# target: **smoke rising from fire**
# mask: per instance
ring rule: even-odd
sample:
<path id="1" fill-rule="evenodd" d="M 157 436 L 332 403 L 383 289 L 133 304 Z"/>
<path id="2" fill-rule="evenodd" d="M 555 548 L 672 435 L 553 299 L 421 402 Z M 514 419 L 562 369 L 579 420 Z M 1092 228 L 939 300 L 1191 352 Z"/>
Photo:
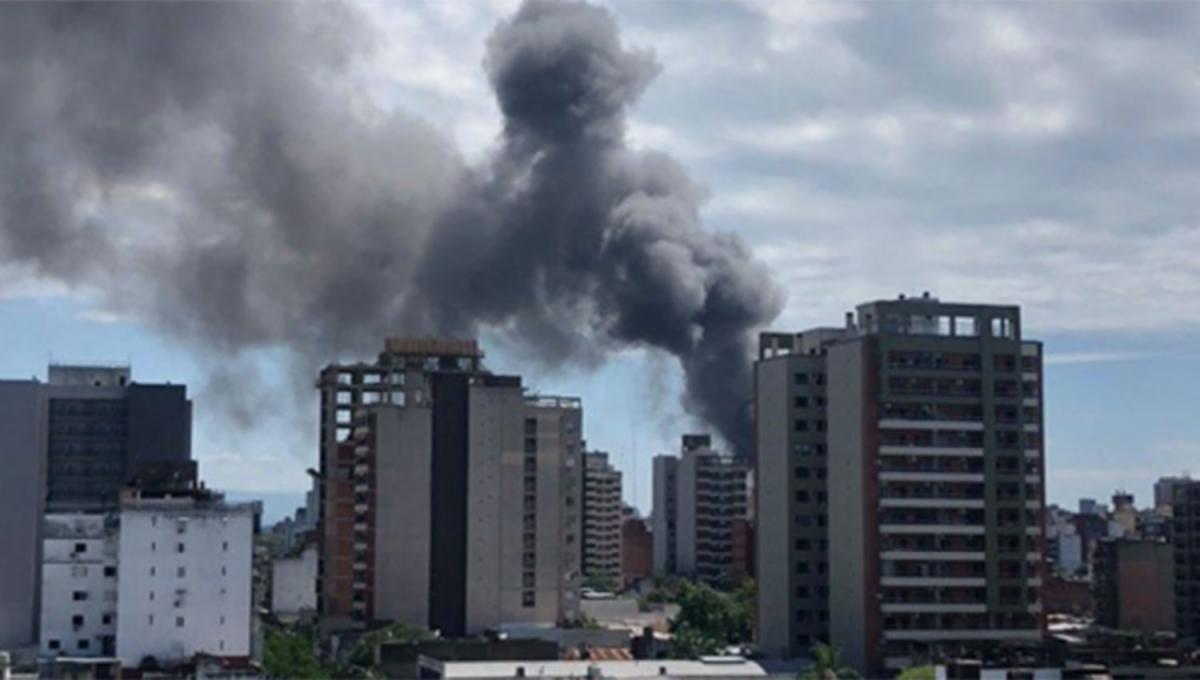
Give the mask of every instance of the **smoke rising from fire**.
<path id="1" fill-rule="evenodd" d="M 626 347 L 653 347 L 677 356 L 685 375 L 684 406 L 742 452 L 749 452 L 749 363 L 753 332 L 778 314 L 783 296 L 737 236 L 703 229 L 698 216 L 703 193 L 671 157 L 629 149 L 625 140 L 626 114 L 658 69 L 651 54 L 623 48 L 610 13 L 583 3 L 530 0 L 491 33 L 484 67 L 502 115 L 503 132 L 490 156 L 471 166 L 427 123 L 403 113 L 377 110 L 351 73 L 377 38 L 353 6 L 323 3 L 25 4 L 0 7 L 0 205 L 0 261 L 31 267 L 38 275 L 102 294 L 108 308 L 145 319 L 156 327 L 214 354 L 283 346 L 292 348 L 302 364 L 373 352 L 384 335 L 505 333 L 550 365 L 595 360 Z"/>

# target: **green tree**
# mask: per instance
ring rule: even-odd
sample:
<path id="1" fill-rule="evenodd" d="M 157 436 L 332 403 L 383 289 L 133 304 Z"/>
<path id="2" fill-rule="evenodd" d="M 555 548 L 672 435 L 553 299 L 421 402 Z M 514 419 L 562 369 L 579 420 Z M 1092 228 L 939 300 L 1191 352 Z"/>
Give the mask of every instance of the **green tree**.
<path id="1" fill-rule="evenodd" d="M 936 676 L 936 671 L 934 667 L 930 665 L 917 666 L 906 669 L 897 676 L 897 680 L 935 680 Z"/>
<path id="2" fill-rule="evenodd" d="M 835 646 L 818 643 L 810 648 L 813 665 L 799 675 L 800 680 L 842 680 L 859 678 L 858 673 L 853 668 L 841 665 L 840 650 Z"/>
<path id="3" fill-rule="evenodd" d="M 327 673 L 315 655 L 314 643 L 311 631 L 306 629 L 292 632 L 287 630 L 267 629 L 264 637 L 263 665 L 266 676 L 273 678 L 294 678 L 305 680 L 329 677 Z"/>
<path id="4" fill-rule="evenodd" d="M 609 592 L 619 592 L 619 585 L 616 579 L 608 575 L 598 574 L 593 574 L 585 577 L 582 584 L 582 587 L 598 591 Z"/>
<path id="5" fill-rule="evenodd" d="M 689 657 L 720 652 L 725 646 L 743 643 L 751 640 L 753 628 L 754 586 L 752 582 L 732 594 L 721 593 L 706 585 L 685 582 L 678 583 L 676 600 L 680 608 L 678 615 L 670 622 L 673 635 L 673 652 L 679 657 Z"/>

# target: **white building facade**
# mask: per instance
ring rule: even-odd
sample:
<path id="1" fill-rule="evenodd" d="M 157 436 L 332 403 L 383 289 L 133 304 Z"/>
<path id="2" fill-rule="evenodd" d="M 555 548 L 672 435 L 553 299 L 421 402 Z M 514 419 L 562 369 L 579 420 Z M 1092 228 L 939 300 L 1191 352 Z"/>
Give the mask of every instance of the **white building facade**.
<path id="1" fill-rule="evenodd" d="M 252 578 L 252 553 L 258 504 L 228 504 L 216 497 L 203 498 L 196 496 L 152 498 L 126 497 L 119 512 L 121 527 L 118 554 L 118 597 L 116 654 L 126 666 L 138 666 L 149 657 L 161 664 L 170 664 L 202 652 L 218 656 L 245 657 L 251 654 Z"/>
<path id="2" fill-rule="evenodd" d="M 317 604 L 316 590 L 318 571 L 318 550 L 315 543 L 308 543 L 298 553 L 275 559 L 272 564 L 271 597 L 271 611 L 279 619 L 285 621 L 294 621 L 309 613 L 315 613 Z"/>
<path id="3" fill-rule="evenodd" d="M 51 514 L 46 517 L 44 530 L 39 654 L 47 657 L 60 656 L 82 657 L 111 656 L 115 649 L 117 602 L 117 533 L 116 517 L 108 514 Z"/>

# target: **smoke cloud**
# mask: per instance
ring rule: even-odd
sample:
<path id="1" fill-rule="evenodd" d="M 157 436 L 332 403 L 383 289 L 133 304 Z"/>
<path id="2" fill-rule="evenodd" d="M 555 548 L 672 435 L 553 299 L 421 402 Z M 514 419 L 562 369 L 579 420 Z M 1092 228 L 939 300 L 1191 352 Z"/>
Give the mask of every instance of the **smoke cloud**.
<path id="1" fill-rule="evenodd" d="M 503 117 L 503 134 L 487 160 L 469 167 L 451 145 L 420 119 L 374 107 L 353 76 L 355 65 L 370 53 L 375 36 L 354 7 L 327 3 L 23 4 L 0 7 L 0 230 L 0 261 L 34 267 L 39 275 L 102 294 L 111 310 L 131 314 L 216 356 L 272 347 L 290 347 L 305 368 L 343 356 L 372 353 L 384 335 L 433 333 L 465 335 L 487 330 L 511 335 L 545 363 L 594 362 L 624 347 L 654 347 L 677 357 L 686 377 L 685 408 L 717 430 L 738 451 L 749 452 L 749 362 L 753 331 L 773 320 L 782 305 L 782 294 L 736 236 L 705 230 L 698 219 L 703 193 L 676 162 L 662 154 L 632 151 L 625 143 L 626 112 L 658 70 L 651 54 L 623 49 L 611 14 L 587 4 L 530 0 L 490 35 L 484 66 Z"/>

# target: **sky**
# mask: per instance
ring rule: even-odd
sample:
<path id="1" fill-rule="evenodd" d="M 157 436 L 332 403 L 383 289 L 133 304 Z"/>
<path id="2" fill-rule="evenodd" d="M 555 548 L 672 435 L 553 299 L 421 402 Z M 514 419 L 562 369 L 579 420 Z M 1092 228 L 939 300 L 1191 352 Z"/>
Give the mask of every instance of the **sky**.
<path id="1" fill-rule="evenodd" d="M 624 141 L 634 150 L 667 152 L 705 193 L 698 214 L 705 230 L 738 235 L 785 295 L 773 330 L 833 325 L 860 302 L 928 291 L 944 300 L 1021 305 L 1026 335 L 1046 342 L 1047 498 L 1068 506 L 1081 496 L 1105 498 L 1121 487 L 1148 501 L 1154 478 L 1200 468 L 1200 393 L 1200 192 L 1200 43 L 1200 5 L 1189 3 L 840 3 L 708 2 L 637 2 L 608 2 L 625 46 L 652 52 L 658 70 L 628 110 Z M 272 517 L 299 501 L 315 458 L 316 391 L 296 388 L 297 360 L 282 332 L 248 342 L 197 342 L 204 330 L 141 301 L 143 280 L 114 287 L 107 276 L 72 277 L 44 263 L 0 257 L 0 376 L 44 376 L 47 361 L 132 363 L 136 380 L 186 383 L 195 401 L 195 453 L 209 486 L 269 498 Z M 488 36 L 519 4 L 499 0 L 457 3 L 409 2 L 353 5 L 355 56 L 340 72 L 364 116 L 401 115 L 417 120 L 469 167 L 496 156 L 504 121 L 484 66 Z M 649 511 L 651 456 L 676 450 L 680 433 L 706 429 L 679 406 L 684 377 L 673 356 L 644 346 L 613 348 L 599 361 L 547 361 L 501 326 L 481 333 L 491 369 L 520 374 L 540 392 L 583 397 L 586 439 L 624 469 L 626 498 Z M 137 238 L 186 238 L 195 225 L 170 210 L 141 210 L 138 201 L 155 186 L 143 183 L 137 196 L 101 194 Z M 371 358 L 383 329 L 349 327 L 355 349 L 320 361 Z M 408 195 L 409 159 L 394 153 L 371 160 Z M 336 33 L 343 24 L 331 19 L 321 30 Z M 278 305 L 295 303 L 283 290 Z M 352 144 L 332 133 L 330 144 Z"/>

